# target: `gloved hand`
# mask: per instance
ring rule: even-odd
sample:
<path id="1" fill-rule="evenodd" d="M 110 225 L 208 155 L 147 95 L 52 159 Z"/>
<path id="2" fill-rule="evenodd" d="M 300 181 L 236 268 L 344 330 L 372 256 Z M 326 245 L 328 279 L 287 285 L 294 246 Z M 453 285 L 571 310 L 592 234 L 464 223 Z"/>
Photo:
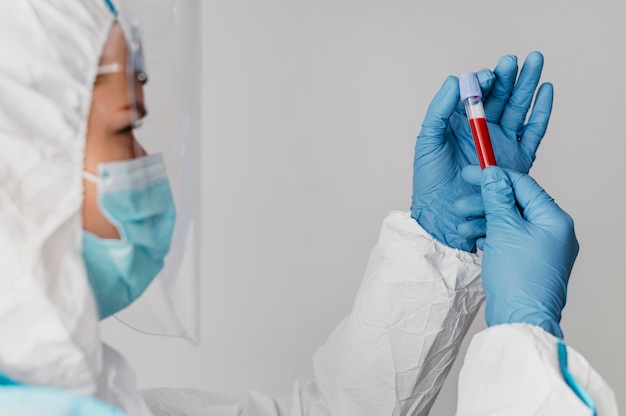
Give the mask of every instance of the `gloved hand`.
<path id="1" fill-rule="evenodd" d="M 53 388 L 24 385 L 0 386 L 0 415 L 38 416 L 42 415 L 51 416 L 81 416 L 85 415 L 94 416 L 127 416 L 126 413 L 112 406 L 93 397 L 79 395 L 70 391 Z"/>
<path id="2" fill-rule="evenodd" d="M 453 210 L 454 201 L 465 195 L 479 194 L 479 188 L 468 184 L 461 177 L 462 167 L 478 164 L 474 143 L 460 96 L 457 77 L 447 78 L 429 106 L 415 147 L 413 188 L 411 211 L 412 217 L 437 240 L 451 247 L 475 252 L 476 240 L 459 234 L 456 227 L 466 220 Z M 535 158 L 535 153 L 546 131 L 553 101 L 553 89 L 551 84 L 540 85 L 528 122 L 524 124 L 543 68 L 543 56 L 538 52 L 533 52 L 527 57 L 516 83 L 517 69 L 517 58 L 511 55 L 502 57 L 493 72 L 485 69 L 477 73 L 481 87 L 486 116 L 496 159 L 499 166 L 527 173 Z"/>
<path id="3" fill-rule="evenodd" d="M 481 173 L 480 168 L 476 166 L 464 169 L 463 176 L 474 185 L 482 184 L 482 196 L 486 218 L 486 233 L 482 269 L 482 277 L 486 300 L 486 321 L 488 326 L 507 323 L 526 323 L 538 326 L 562 339 L 562 333 L 559 325 L 562 310 L 565 305 L 568 280 L 579 249 L 572 218 L 558 206 L 548 194 L 529 176 L 510 170 L 505 171 L 498 167 L 488 167 Z"/>

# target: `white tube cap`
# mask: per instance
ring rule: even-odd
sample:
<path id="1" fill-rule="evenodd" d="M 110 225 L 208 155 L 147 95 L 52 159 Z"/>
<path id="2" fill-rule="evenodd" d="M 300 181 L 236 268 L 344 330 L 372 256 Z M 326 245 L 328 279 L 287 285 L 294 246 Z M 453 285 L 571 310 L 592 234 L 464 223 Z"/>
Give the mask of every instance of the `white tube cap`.
<path id="1" fill-rule="evenodd" d="M 461 74 L 458 78 L 460 91 L 460 95 L 461 101 L 471 97 L 477 97 L 482 98 L 482 91 L 480 87 L 476 73 L 472 72 L 468 72 Z"/>

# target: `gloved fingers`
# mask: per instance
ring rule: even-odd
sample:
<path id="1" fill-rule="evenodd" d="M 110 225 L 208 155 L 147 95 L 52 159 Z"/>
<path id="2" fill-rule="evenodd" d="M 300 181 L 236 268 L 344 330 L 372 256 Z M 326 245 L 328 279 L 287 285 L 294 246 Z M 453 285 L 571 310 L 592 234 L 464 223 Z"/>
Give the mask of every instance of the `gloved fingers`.
<path id="1" fill-rule="evenodd" d="M 495 74 L 489 69 L 483 68 L 476 73 L 484 98 L 488 97 L 491 93 L 492 88 L 496 78 Z"/>
<path id="2" fill-rule="evenodd" d="M 511 180 L 516 199 L 519 206 L 523 212 L 524 219 L 529 222 L 537 225 L 546 223 L 550 224 L 554 218 L 552 214 L 562 212 L 551 196 L 530 176 L 510 170 L 506 172 Z"/>
<path id="3" fill-rule="evenodd" d="M 578 242 L 575 235 L 573 219 L 555 203 L 553 199 L 534 179 L 529 176 L 512 171 L 507 171 L 512 181 L 514 190 L 519 206 L 522 207 L 524 219 L 531 224 L 551 233 L 563 242 L 568 244 L 575 258 L 578 252 L 579 248 Z"/>
<path id="4" fill-rule="evenodd" d="M 449 76 L 444 82 L 442 86 L 433 99 L 427 111 L 426 115 L 422 124 L 422 128 L 418 137 L 418 141 L 422 147 L 427 147 L 431 146 L 437 148 L 443 145 L 445 138 L 445 134 L 449 123 L 449 119 L 455 111 L 460 98 L 458 79 L 453 76 Z"/>
<path id="5" fill-rule="evenodd" d="M 484 237 L 486 233 L 486 222 L 485 218 L 477 218 L 458 224 L 457 227 L 457 231 L 461 237 L 469 239 L 476 239 L 480 237 Z"/>
<path id="6" fill-rule="evenodd" d="M 499 123 L 504 109 L 512 93 L 517 75 L 518 68 L 517 61 L 517 57 L 513 55 L 502 56 L 494 69 L 495 77 L 495 81 L 488 98 L 484 104 L 486 118 L 488 122 Z"/>
<path id="7" fill-rule="evenodd" d="M 521 216 L 517 208 L 511 179 L 502 168 L 495 166 L 488 166 L 483 171 L 481 185 L 481 189 L 487 222 L 493 222 L 501 220 L 507 223 L 511 223 L 512 221 L 521 220 Z"/>
<path id="8" fill-rule="evenodd" d="M 483 94 L 483 100 L 487 100 L 487 98 L 491 92 L 494 83 L 496 79 L 496 77 L 492 71 L 488 69 L 484 68 L 477 72 L 476 73 L 479 84 Z M 457 111 L 465 115 L 466 115 L 464 103 L 460 100 L 457 106 Z"/>
<path id="9" fill-rule="evenodd" d="M 543 55 L 539 52 L 535 51 L 530 53 L 526 59 L 514 88 L 511 96 L 505 106 L 500 120 L 500 124 L 503 129 L 514 131 L 518 138 L 521 137 L 522 129 L 541 75 L 544 60 Z"/>
<path id="10" fill-rule="evenodd" d="M 481 237 L 476 240 L 476 245 L 479 250 L 484 251 L 485 237 Z"/>
<path id="11" fill-rule="evenodd" d="M 453 209 L 456 215 L 463 218 L 470 219 L 481 217 L 484 217 L 485 214 L 482 196 L 480 192 L 467 196 L 460 198 L 454 202 Z"/>
<path id="12" fill-rule="evenodd" d="M 471 165 L 464 167 L 461 173 L 462 177 L 467 183 L 477 186 L 481 187 L 482 171 L 480 166 L 474 165 Z"/>
<path id="13" fill-rule="evenodd" d="M 540 86 L 527 124 L 524 126 L 520 144 L 526 148 L 534 160 L 536 151 L 546 132 L 552 108 L 554 93 L 552 83 L 545 83 Z"/>

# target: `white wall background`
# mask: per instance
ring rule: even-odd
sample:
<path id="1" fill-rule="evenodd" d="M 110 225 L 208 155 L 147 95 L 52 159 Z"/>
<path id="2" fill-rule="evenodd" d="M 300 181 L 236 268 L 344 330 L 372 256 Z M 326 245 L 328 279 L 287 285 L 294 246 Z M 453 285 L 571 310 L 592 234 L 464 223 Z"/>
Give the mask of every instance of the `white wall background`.
<path id="1" fill-rule="evenodd" d="M 312 377 L 311 357 L 341 318 L 348 313 L 382 220 L 391 209 L 408 210 L 410 204 L 413 145 L 427 106 L 446 75 L 494 66 L 501 54 L 517 54 L 521 61 L 533 49 L 545 53 L 544 80 L 555 83 L 555 105 L 550 125 L 532 174 L 574 218 L 581 249 L 571 280 L 563 327 L 567 342 L 581 352 L 614 388 L 622 410 L 626 409 L 626 312 L 625 221 L 626 189 L 624 178 L 626 91 L 626 3 L 622 0 L 501 1 L 384 0 L 263 0 L 203 0 L 201 17 L 202 35 L 202 188 L 197 196 L 202 205 L 201 314 L 201 342 L 197 347 L 182 341 L 136 334 L 112 320 L 104 325 L 104 337 L 123 352 L 136 368 L 141 386 L 195 387 L 233 393 L 256 389 L 275 395 L 290 393 L 293 380 Z M 447 415 L 454 413 L 459 358 L 430 414 Z M 481 311 L 468 337 L 484 327 Z"/>

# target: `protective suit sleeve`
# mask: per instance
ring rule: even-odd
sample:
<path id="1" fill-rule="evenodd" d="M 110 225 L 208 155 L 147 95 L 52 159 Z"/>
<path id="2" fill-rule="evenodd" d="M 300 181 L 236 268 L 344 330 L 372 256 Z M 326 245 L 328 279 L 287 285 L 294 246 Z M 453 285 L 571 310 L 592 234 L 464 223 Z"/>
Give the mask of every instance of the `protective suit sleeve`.
<path id="1" fill-rule="evenodd" d="M 314 358 L 314 369 L 317 382 L 332 415 L 427 415 L 458 352 L 461 343 L 484 297 L 480 280 L 481 260 L 479 256 L 443 245 L 430 236 L 407 213 L 392 212 L 384 222 L 378 243 L 373 250 L 360 288 L 350 315 L 339 325 L 326 343 L 317 352 Z"/>
<path id="2" fill-rule="evenodd" d="M 124 357 L 111 347 L 103 342 L 103 362 L 102 371 L 100 372 L 95 396 L 123 410 L 130 415 L 135 416 L 149 416 L 150 413 L 146 405 L 136 384 L 136 378 L 135 373 Z"/>
<path id="3" fill-rule="evenodd" d="M 569 415 L 592 415 L 592 411 L 580 400 L 564 380 L 558 358 L 556 337 L 537 326 L 526 324 L 505 324 L 491 327 L 474 336 L 467 352 L 459 379 L 457 416 L 522 415 Z M 568 370 L 580 385 L 588 392 L 595 403 L 598 416 L 617 416 L 618 412 L 615 397 L 612 390 L 580 353 L 567 346 Z"/>
<path id="4" fill-rule="evenodd" d="M 357 416 L 427 415 L 456 356 L 463 338 L 484 297 L 480 280 L 481 258 L 477 255 L 450 248 L 438 242 L 419 226 L 409 213 L 393 212 L 384 221 L 379 240 L 370 257 L 365 275 L 350 315 L 340 323 L 328 340 L 317 352 L 314 358 L 315 381 L 296 382 L 292 396 L 274 400 L 257 392 L 250 392 L 241 398 L 192 390 L 151 389 L 143 392 L 144 398 L 154 415 L 189 415 L 236 416 L 253 414 L 259 416 Z"/>

